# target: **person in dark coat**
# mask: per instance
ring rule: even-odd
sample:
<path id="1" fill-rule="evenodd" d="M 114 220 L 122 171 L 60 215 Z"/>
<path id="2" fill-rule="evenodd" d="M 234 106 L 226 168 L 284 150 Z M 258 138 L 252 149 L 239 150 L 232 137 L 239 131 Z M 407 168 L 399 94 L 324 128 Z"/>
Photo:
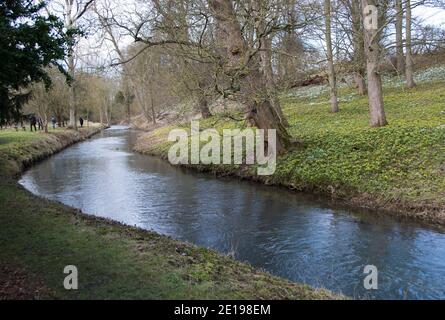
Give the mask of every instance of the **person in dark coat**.
<path id="1" fill-rule="evenodd" d="M 79 120 L 81 128 L 83 127 L 84 120 L 81 116 L 79 119 Z"/>
<path id="2" fill-rule="evenodd" d="M 38 128 L 39 130 L 43 130 L 44 128 L 43 121 L 41 117 L 39 117 L 41 116 L 37 117 Z"/>
<path id="3" fill-rule="evenodd" d="M 37 131 L 37 126 L 36 128 L 37 120 L 37 119 L 35 115 L 31 115 L 29 116 L 30 128 L 31 132 L 32 132 L 34 127 L 34 131 Z"/>
<path id="4" fill-rule="evenodd" d="M 53 117 L 51 117 L 51 121 L 53 129 L 57 128 L 56 127 L 56 119 L 53 115 Z"/>

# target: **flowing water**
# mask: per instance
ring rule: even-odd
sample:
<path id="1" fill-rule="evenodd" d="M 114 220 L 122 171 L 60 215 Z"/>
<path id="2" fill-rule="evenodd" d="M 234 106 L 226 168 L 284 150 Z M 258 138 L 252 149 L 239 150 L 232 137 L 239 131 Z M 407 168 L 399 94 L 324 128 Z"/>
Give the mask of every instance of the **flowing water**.
<path id="1" fill-rule="evenodd" d="M 413 299 L 445 298 L 445 231 L 416 223 L 399 221 L 381 214 L 334 206 L 327 201 L 277 188 L 231 179 L 220 179 L 174 167 L 156 158 L 137 154 L 131 151 L 137 133 L 122 127 L 114 127 L 89 140 L 71 147 L 28 170 L 21 179 L 21 184 L 34 193 L 78 208 L 87 213 L 109 218 L 148 229 L 202 246 L 212 248 L 224 253 L 232 253 L 236 258 L 285 278 L 319 287 L 324 287 L 356 298 Z M 375 265 L 378 269 L 378 290 L 365 290 L 363 283 L 366 276 L 363 272 L 366 265 Z"/>

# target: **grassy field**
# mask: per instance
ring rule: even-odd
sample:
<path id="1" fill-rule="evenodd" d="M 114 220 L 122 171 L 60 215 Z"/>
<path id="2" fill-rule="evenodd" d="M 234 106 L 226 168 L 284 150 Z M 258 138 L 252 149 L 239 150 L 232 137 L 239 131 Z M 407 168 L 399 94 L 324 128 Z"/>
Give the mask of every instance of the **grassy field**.
<path id="1" fill-rule="evenodd" d="M 18 298 L 23 299 L 45 298 L 92 299 L 281 299 L 324 299 L 341 298 L 323 290 L 318 290 L 273 276 L 210 250 L 179 242 L 163 236 L 83 214 L 72 208 L 34 196 L 22 188 L 13 177 L 17 175 L 25 164 L 29 164 L 50 154 L 65 146 L 85 137 L 92 132 L 76 133 L 72 131 L 44 134 L 17 133 L 4 131 L 0 133 L 0 229 L 0 299 Z M 66 265 L 75 265 L 79 272 L 79 289 L 70 291 L 63 289 L 64 271 Z"/>
<path id="2" fill-rule="evenodd" d="M 197 169 L 211 171 L 216 174 L 231 174 L 248 178 L 259 179 L 266 183 L 281 185 L 297 190 L 324 194 L 358 206 L 387 210 L 398 215 L 410 216 L 441 223 L 445 223 L 445 68 L 436 68 L 417 75 L 418 85 L 414 90 L 405 90 L 400 79 L 389 78 L 385 82 L 385 107 L 389 125 L 383 128 L 370 128 L 367 97 L 358 96 L 353 88 L 343 85 L 339 91 L 340 111 L 337 115 L 329 112 L 328 91 L 326 86 L 301 88 L 282 96 L 282 105 L 290 123 L 290 132 L 295 139 L 302 141 L 302 145 L 279 159 L 276 173 L 272 177 L 264 178 L 255 177 L 254 168 L 227 166 L 198 167 Z M 171 144 L 166 141 L 167 133 L 177 125 L 160 129 L 141 137 L 136 148 L 139 152 L 159 155 L 165 158 Z M 220 130 L 225 128 L 244 127 L 244 122 L 235 122 L 222 115 L 217 115 L 212 118 L 200 122 L 201 129 L 214 127 Z M 189 124 L 184 124 L 180 127 L 188 128 Z"/>

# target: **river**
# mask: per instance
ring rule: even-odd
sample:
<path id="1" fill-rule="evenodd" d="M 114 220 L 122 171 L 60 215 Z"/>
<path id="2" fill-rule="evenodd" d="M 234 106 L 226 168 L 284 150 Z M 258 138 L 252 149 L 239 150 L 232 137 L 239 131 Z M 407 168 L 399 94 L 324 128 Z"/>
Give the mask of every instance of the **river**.
<path id="1" fill-rule="evenodd" d="M 87 213 L 123 222 L 226 253 L 279 276 L 318 287 L 322 287 L 359 299 L 445 299 L 445 231 L 418 223 L 403 221 L 382 214 L 339 206 L 322 199 L 277 188 L 234 179 L 221 179 L 172 166 L 160 159 L 131 152 L 138 133 L 117 125 L 86 141 L 73 146 L 34 166 L 21 177 L 20 184 L 35 194 L 73 206 Z M 378 290 L 365 290 L 363 283 L 366 276 L 363 272 L 366 265 L 375 265 L 378 270 Z"/>

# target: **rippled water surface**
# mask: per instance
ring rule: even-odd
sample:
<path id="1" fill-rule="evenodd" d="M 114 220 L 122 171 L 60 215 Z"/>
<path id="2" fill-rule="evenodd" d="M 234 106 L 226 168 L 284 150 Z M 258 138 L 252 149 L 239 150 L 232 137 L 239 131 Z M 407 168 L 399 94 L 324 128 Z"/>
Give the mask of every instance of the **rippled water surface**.
<path id="1" fill-rule="evenodd" d="M 402 222 L 374 213 L 334 207 L 323 201 L 275 188 L 229 179 L 220 179 L 175 168 L 156 158 L 136 154 L 130 151 L 137 134 L 122 127 L 114 127 L 92 139 L 69 148 L 32 168 L 24 174 L 20 182 L 28 189 L 35 193 L 81 209 L 85 212 L 124 222 L 227 253 L 232 251 L 238 259 L 292 280 L 326 288 L 359 298 L 379 298 L 414 299 L 445 298 L 445 232 L 417 224 Z M 363 270 L 366 265 L 376 265 L 379 271 L 379 290 L 367 291 L 363 289 Z"/>

